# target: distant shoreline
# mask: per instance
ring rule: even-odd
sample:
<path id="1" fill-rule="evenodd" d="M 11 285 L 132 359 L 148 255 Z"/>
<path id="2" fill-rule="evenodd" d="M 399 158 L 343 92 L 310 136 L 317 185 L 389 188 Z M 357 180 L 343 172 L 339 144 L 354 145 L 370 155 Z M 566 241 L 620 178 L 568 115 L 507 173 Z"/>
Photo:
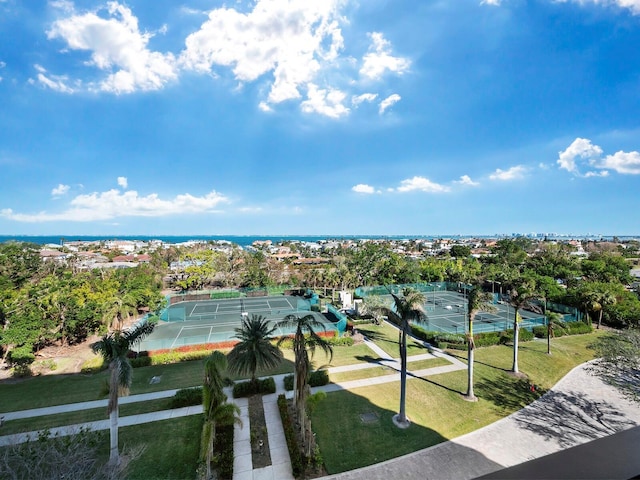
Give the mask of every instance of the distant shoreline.
<path id="1" fill-rule="evenodd" d="M 326 240 L 345 240 L 376 239 L 396 241 L 419 239 L 436 240 L 446 238 L 471 239 L 489 239 L 512 238 L 520 236 L 516 234 L 497 234 L 493 235 L 0 235 L 0 244 L 9 241 L 28 242 L 41 245 L 80 241 L 85 242 L 90 242 L 116 240 L 142 241 L 146 242 L 157 240 L 170 244 L 176 244 L 191 241 L 228 241 L 243 247 L 251 245 L 255 241 L 270 241 L 274 243 L 290 241 L 315 242 Z M 536 240 L 542 240 L 546 238 L 553 240 L 612 240 L 616 238 L 622 241 L 640 239 L 640 235 L 577 235 L 543 234 L 531 235 L 521 234 L 524 236 Z"/>

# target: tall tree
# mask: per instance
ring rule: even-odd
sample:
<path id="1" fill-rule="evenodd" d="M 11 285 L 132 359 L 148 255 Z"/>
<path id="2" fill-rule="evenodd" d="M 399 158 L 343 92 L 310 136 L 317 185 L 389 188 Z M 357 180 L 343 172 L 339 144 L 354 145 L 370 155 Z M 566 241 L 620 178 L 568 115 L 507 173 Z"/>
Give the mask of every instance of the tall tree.
<path id="1" fill-rule="evenodd" d="M 478 401 L 474 393 L 474 383 L 473 379 L 474 373 L 474 354 L 475 346 L 473 334 L 473 323 L 477 314 L 482 311 L 487 313 L 497 310 L 492 303 L 494 297 L 491 293 L 482 291 L 478 285 L 472 287 L 468 294 L 467 301 L 468 330 L 467 333 L 468 357 L 468 379 L 467 392 L 464 397 L 468 401 Z"/>
<path id="2" fill-rule="evenodd" d="M 331 361 L 333 354 L 332 346 L 318 334 L 318 329 L 326 330 L 325 325 L 319 321 L 311 314 L 300 317 L 292 314 L 286 316 L 283 320 L 277 323 L 277 327 L 285 329 L 295 328 L 293 339 L 293 346 L 295 367 L 294 374 L 294 392 L 293 403 L 297 414 L 301 435 L 305 440 L 305 449 L 309 454 L 312 449 L 313 438 L 306 435 L 309 430 L 306 425 L 308 420 L 306 409 L 306 399 L 309 393 L 308 380 L 311 367 L 309 352 L 314 356 L 317 347 L 320 347 Z M 284 335 L 278 342 L 278 347 L 290 338 Z"/>
<path id="3" fill-rule="evenodd" d="M 509 304 L 514 308 L 513 331 L 513 360 L 512 373 L 519 373 L 518 362 L 519 323 L 520 318 L 519 311 L 531 300 L 536 297 L 535 286 L 531 280 L 520 277 L 511 287 L 509 291 Z"/>
<path id="4" fill-rule="evenodd" d="M 133 376 L 132 367 L 127 355 L 130 349 L 136 345 L 145 337 L 153 331 L 155 324 L 144 322 L 130 329 L 114 331 L 103 336 L 101 340 L 92 345 L 92 350 L 102 356 L 104 360 L 109 366 L 110 377 L 109 384 L 109 398 L 107 410 L 110 418 L 110 462 L 119 463 L 118 438 L 118 399 L 120 395 L 128 395 Z"/>
<path id="5" fill-rule="evenodd" d="M 283 356 L 281 350 L 271 342 L 275 339 L 273 335 L 277 328 L 276 326 L 271 326 L 264 316 L 252 314 L 249 318 L 243 318 L 241 327 L 235 329 L 236 337 L 240 340 L 228 355 L 229 371 L 243 375 L 251 373 L 251 381 L 255 386 L 257 382 L 256 373 L 257 369 L 267 369 L 276 367 L 282 360 Z"/>
<path id="6" fill-rule="evenodd" d="M 424 307 L 426 301 L 425 294 L 410 288 L 405 288 L 401 296 L 392 293 L 393 301 L 393 305 L 390 307 L 385 306 L 381 308 L 384 314 L 394 323 L 399 326 L 399 350 L 401 361 L 400 406 L 398 414 L 394 416 L 394 423 L 401 428 L 407 428 L 410 423 L 407 418 L 406 413 L 406 388 L 407 366 L 407 336 L 410 330 L 410 323 L 414 321 L 420 321 L 427 318 Z"/>

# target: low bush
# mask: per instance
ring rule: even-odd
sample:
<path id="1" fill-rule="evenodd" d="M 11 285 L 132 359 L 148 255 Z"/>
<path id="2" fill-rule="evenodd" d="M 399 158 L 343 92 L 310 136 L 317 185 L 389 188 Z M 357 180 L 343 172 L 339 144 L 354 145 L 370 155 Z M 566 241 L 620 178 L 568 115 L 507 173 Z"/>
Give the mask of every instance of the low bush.
<path id="1" fill-rule="evenodd" d="M 202 387 L 195 387 L 191 388 L 187 388 L 178 390 L 173 397 L 170 398 L 169 404 L 169 408 L 173 409 L 202 404 L 203 400 L 203 392 Z"/>
<path id="2" fill-rule="evenodd" d="M 318 370 L 311 372 L 308 383 L 310 387 L 316 387 L 326 385 L 329 383 L 329 376 L 327 370 L 321 369 L 323 370 Z"/>
<path id="3" fill-rule="evenodd" d="M 35 356 L 32 350 L 32 345 L 23 345 L 12 350 L 9 354 L 9 359 L 14 368 L 14 376 L 20 377 L 31 375 L 30 365 L 35 361 Z"/>
<path id="4" fill-rule="evenodd" d="M 214 444 L 214 456 L 213 461 L 214 467 L 217 473 L 217 478 L 225 480 L 231 480 L 233 476 L 234 453 L 233 449 L 234 441 L 234 427 L 232 423 L 231 425 L 222 425 L 216 428 L 216 440 Z"/>
<path id="5" fill-rule="evenodd" d="M 304 472 L 304 465 L 303 456 L 298 443 L 293 420 L 289 414 L 288 403 L 284 394 L 279 394 L 277 402 L 281 417 L 284 432 L 292 466 L 292 472 L 294 477 L 297 478 Z"/>
<path id="6" fill-rule="evenodd" d="M 343 336 L 341 337 L 335 337 L 328 339 L 328 343 L 332 345 L 333 346 L 351 346 L 355 343 L 353 337 L 349 336 Z"/>
<path id="7" fill-rule="evenodd" d="M 294 375 L 292 374 L 288 374 L 290 375 L 286 375 L 283 379 L 284 385 L 285 390 L 290 391 L 292 391 L 294 387 Z"/>
<path id="8" fill-rule="evenodd" d="M 329 376 L 327 370 L 317 370 L 310 373 L 308 383 L 310 387 L 316 387 L 326 385 L 329 383 Z M 294 389 L 294 374 L 289 374 L 284 377 L 284 386 L 285 390 L 290 391 Z"/>
<path id="9" fill-rule="evenodd" d="M 233 394 L 234 398 L 246 397 L 255 394 L 270 394 L 276 392 L 276 387 L 274 377 L 269 377 L 265 379 L 258 379 L 257 382 L 247 381 L 235 383 L 233 387 Z"/>

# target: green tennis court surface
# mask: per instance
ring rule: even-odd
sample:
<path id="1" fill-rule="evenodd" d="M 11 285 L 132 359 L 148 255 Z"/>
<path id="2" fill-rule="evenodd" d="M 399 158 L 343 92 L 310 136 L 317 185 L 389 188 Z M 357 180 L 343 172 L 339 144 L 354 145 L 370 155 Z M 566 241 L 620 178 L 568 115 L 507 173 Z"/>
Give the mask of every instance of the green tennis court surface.
<path id="1" fill-rule="evenodd" d="M 465 333 L 467 318 L 467 299 L 465 294 L 452 291 L 435 291 L 426 294 L 425 310 L 428 318 L 422 322 L 413 322 L 426 330 L 447 333 Z M 501 331 L 513 328 L 514 314 L 514 308 L 505 303 L 498 302 L 493 305 L 497 308 L 497 312 L 480 312 L 476 315 L 474 323 L 474 333 Z M 537 313 L 520 309 L 519 314 L 521 318 L 520 327 L 529 328 L 539 325 L 545 325 L 545 317 Z M 382 295 L 388 304 L 392 304 L 392 297 L 388 295 Z"/>
<path id="2" fill-rule="evenodd" d="M 235 339 L 235 329 L 240 327 L 243 318 L 253 315 L 261 315 L 274 325 L 288 315 L 302 316 L 312 315 L 325 326 L 326 331 L 337 331 L 336 325 L 317 312 L 312 312 L 309 301 L 301 297 L 287 296 L 273 296 L 268 297 L 189 301 L 179 302 L 169 306 L 160 315 L 160 321 L 152 333 L 141 342 L 139 350 L 148 350 L 169 349 L 189 345 L 224 342 Z M 277 328 L 273 335 L 277 336 L 292 334 L 294 329 Z"/>

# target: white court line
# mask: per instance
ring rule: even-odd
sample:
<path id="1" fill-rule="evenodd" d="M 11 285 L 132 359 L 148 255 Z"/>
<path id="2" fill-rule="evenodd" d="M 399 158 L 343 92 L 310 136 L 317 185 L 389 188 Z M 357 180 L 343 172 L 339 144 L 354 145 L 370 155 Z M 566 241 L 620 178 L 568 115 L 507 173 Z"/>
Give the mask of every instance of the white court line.
<path id="1" fill-rule="evenodd" d="M 181 327 L 180 331 L 173 341 L 171 346 L 170 349 L 172 349 L 174 348 L 175 344 L 180 336 L 184 327 Z"/>

